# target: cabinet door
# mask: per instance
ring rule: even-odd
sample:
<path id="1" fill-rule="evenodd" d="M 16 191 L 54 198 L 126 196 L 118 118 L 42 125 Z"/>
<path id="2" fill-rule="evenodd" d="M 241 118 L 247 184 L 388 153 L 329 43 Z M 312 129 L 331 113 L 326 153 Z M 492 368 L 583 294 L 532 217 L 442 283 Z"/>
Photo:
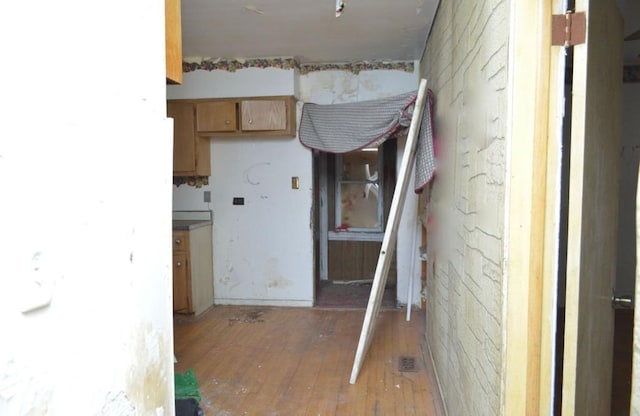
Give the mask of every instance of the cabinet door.
<path id="1" fill-rule="evenodd" d="M 174 312 L 178 312 L 187 313 L 191 312 L 191 305 L 190 294 L 191 290 L 189 269 L 188 264 L 188 253 L 179 253 L 173 255 L 173 308 Z"/>
<path id="2" fill-rule="evenodd" d="M 235 101 L 215 101 L 211 102 L 206 102 L 198 103 L 196 107 L 197 121 L 197 132 L 233 132 L 237 130 L 236 111 L 236 105 Z"/>
<path id="3" fill-rule="evenodd" d="M 181 84 L 183 79 L 182 68 L 182 53 L 181 4 L 181 0 L 165 0 L 165 40 L 166 62 L 166 73 L 167 83 L 176 84 Z"/>
<path id="4" fill-rule="evenodd" d="M 189 252 L 189 231 L 174 230 L 172 234 L 173 238 L 173 253 L 180 252 Z"/>
<path id="5" fill-rule="evenodd" d="M 242 118 L 241 127 L 243 131 L 258 131 L 287 130 L 287 103 L 283 100 L 251 100 L 251 101 L 241 101 L 241 114 Z"/>
<path id="6" fill-rule="evenodd" d="M 196 171 L 196 144 L 194 107 L 192 103 L 188 103 L 175 101 L 169 101 L 167 105 L 167 116 L 174 118 L 174 146 L 173 169 L 174 173 L 189 173 Z"/>

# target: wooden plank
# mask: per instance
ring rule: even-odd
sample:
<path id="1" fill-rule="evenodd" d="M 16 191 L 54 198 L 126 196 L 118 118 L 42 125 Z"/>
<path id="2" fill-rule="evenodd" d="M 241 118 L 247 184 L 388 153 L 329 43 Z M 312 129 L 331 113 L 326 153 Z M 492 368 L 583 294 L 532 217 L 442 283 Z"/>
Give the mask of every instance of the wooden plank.
<path id="1" fill-rule="evenodd" d="M 408 293 L 407 297 L 406 318 L 408 322 L 411 318 L 411 314 L 413 294 L 413 288 L 416 271 L 416 265 L 417 261 L 416 254 L 419 249 L 419 231 L 420 233 L 422 228 L 419 220 L 414 227 L 413 231 L 413 235 L 411 248 L 410 263 L 410 269 L 408 283 Z M 417 194 L 415 198 L 418 198 Z"/>
<path id="2" fill-rule="evenodd" d="M 389 268 L 394 251 L 400 217 L 408 189 L 409 179 L 415 159 L 417 137 L 420 127 L 427 91 L 427 79 L 421 79 L 412 119 L 399 172 L 399 176 L 394 194 L 383 241 L 375 272 L 373 285 L 366 312 L 350 378 L 350 384 L 355 383 L 372 338 L 377 316 L 380 306 Z"/>

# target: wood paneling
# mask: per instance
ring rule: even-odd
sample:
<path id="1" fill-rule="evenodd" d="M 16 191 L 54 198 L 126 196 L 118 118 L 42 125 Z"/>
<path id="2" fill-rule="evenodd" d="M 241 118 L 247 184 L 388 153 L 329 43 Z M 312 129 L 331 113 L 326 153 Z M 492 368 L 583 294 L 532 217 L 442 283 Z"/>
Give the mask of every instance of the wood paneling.
<path id="1" fill-rule="evenodd" d="M 380 252 L 381 242 L 345 241 L 329 241 L 329 269 L 329 280 L 350 280 L 373 279 L 377 261 Z M 396 267 L 391 267 L 389 271 L 387 282 L 388 285 L 395 285 L 397 278 Z M 396 257 L 395 252 L 392 259 L 392 265 L 395 265 Z"/>
<path id="2" fill-rule="evenodd" d="M 329 310 L 288 308 L 217 306 L 196 319 L 179 318 L 175 325 L 175 353 L 177 358 L 176 371 L 181 373 L 193 367 L 199 382 L 203 409 L 207 415 L 264 415 L 268 414 L 291 415 L 437 415 L 434 405 L 435 386 L 430 383 L 423 351 L 425 322 L 423 314 L 418 314 L 407 323 L 402 310 L 382 311 L 378 320 L 378 327 L 369 352 L 369 357 L 362 369 L 359 381 L 354 385 L 349 385 L 349 371 L 364 311 Z M 411 356 L 416 358 L 416 372 L 398 372 L 399 356 Z"/>

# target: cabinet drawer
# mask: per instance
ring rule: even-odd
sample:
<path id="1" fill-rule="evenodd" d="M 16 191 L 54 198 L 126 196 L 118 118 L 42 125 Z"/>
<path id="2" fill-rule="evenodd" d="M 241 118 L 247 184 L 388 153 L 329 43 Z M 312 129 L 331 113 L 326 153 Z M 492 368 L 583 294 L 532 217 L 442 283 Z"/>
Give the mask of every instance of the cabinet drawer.
<path id="1" fill-rule="evenodd" d="M 237 130 L 236 104 L 235 101 L 215 101 L 213 102 L 204 102 L 196 104 L 196 124 L 198 132 L 233 132 Z"/>
<path id="2" fill-rule="evenodd" d="M 189 246 L 188 237 L 189 239 L 188 231 L 173 231 L 173 249 L 174 253 L 177 252 L 186 252 L 189 250 Z"/>

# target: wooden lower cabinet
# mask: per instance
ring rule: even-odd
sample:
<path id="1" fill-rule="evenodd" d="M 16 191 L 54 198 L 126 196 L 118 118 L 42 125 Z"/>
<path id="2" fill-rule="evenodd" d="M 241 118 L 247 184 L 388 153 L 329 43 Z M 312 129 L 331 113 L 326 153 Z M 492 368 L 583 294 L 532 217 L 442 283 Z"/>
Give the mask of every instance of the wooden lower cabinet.
<path id="1" fill-rule="evenodd" d="M 189 313 L 192 311 L 191 302 L 191 281 L 188 266 L 188 253 L 173 253 L 173 308 L 174 312 L 182 312 Z"/>
<path id="2" fill-rule="evenodd" d="M 208 225 L 188 230 L 173 230 L 173 312 L 199 315 L 213 305 L 214 295 L 212 250 L 212 226 Z"/>

